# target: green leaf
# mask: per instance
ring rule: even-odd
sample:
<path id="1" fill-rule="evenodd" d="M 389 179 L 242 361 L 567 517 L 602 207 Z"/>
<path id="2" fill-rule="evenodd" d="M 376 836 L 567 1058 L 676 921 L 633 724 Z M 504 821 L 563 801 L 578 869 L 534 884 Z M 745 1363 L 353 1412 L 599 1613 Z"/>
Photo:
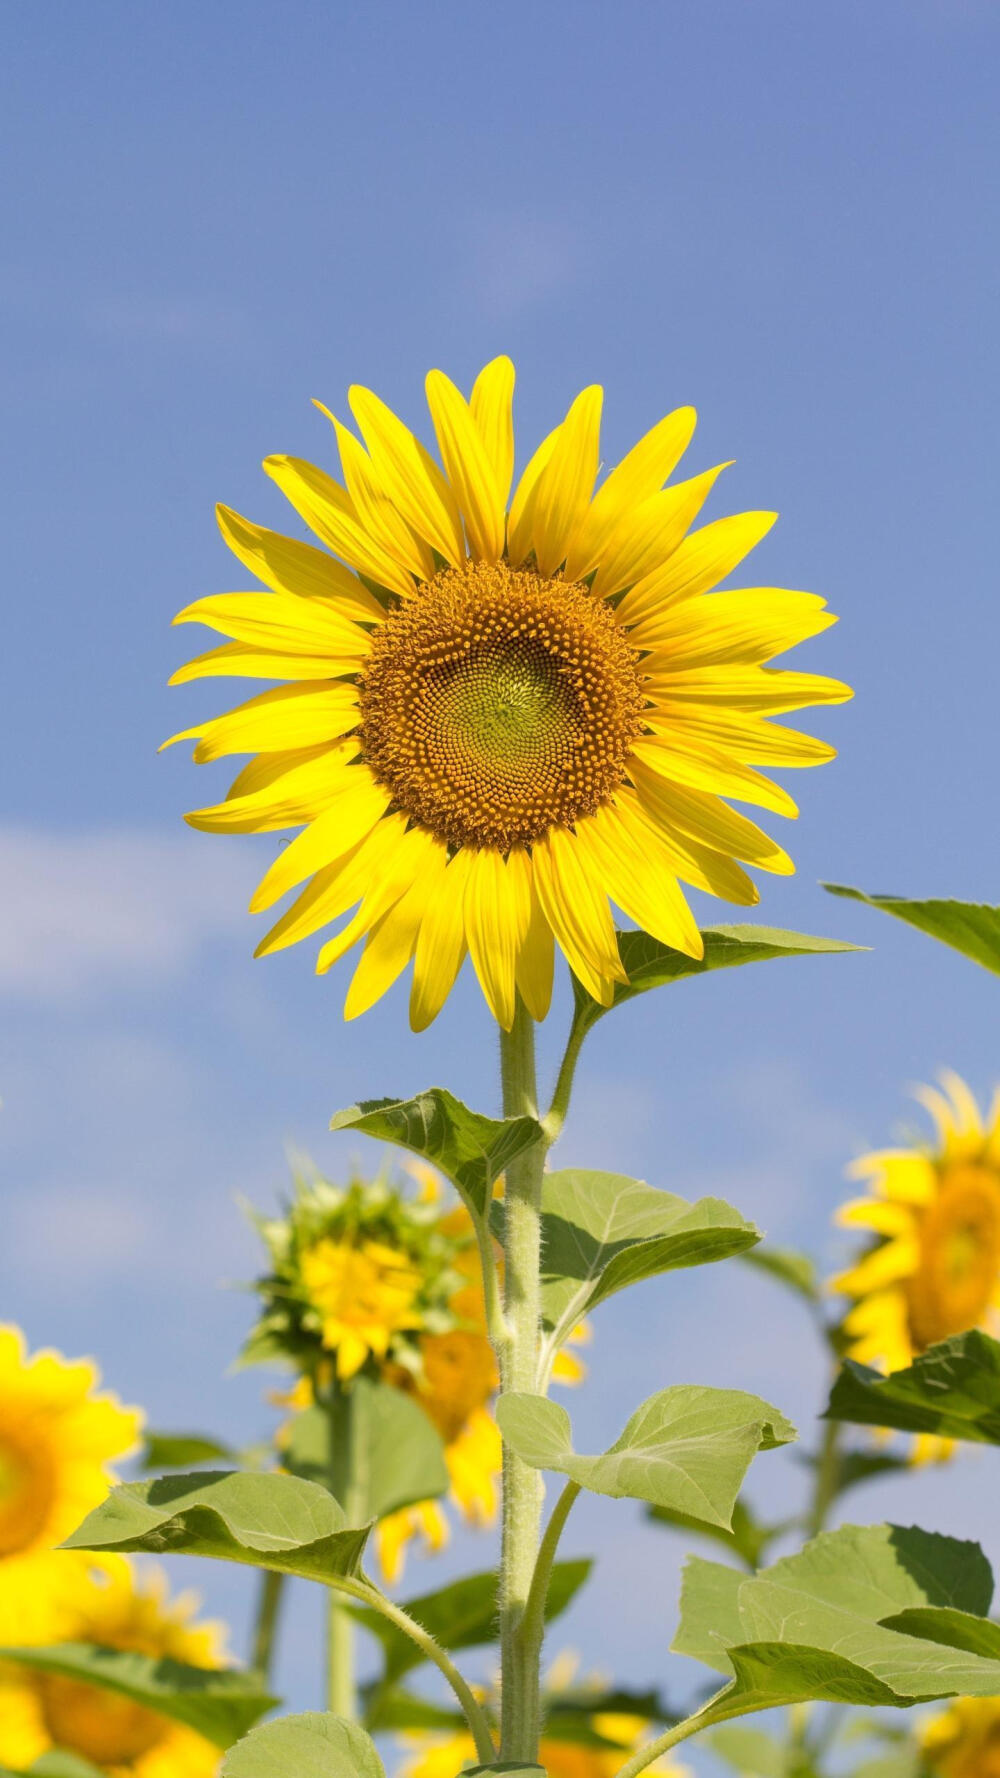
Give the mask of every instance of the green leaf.
<path id="1" fill-rule="evenodd" d="M 855 900 L 884 911 L 956 950 L 994 973 L 1000 973 L 1000 907 L 948 899 L 913 899 L 884 895 L 871 895 L 859 889 L 825 882 L 822 886 L 831 894 Z"/>
<path id="2" fill-rule="evenodd" d="M 364 1521 L 377 1520 L 412 1503 L 441 1496 L 450 1486 L 440 1434 L 419 1403 L 388 1384 L 358 1377 L 351 1385 L 351 1474 L 348 1493 L 354 1515 Z M 314 1406 L 294 1416 L 289 1445 L 284 1454 L 285 1467 L 296 1475 L 327 1486 L 330 1473 L 330 1416 L 322 1407 Z"/>
<path id="3" fill-rule="evenodd" d="M 741 1498 L 736 1501 L 733 1509 L 731 1527 L 710 1525 L 688 1514 L 673 1511 L 664 1507 L 650 1507 L 647 1517 L 653 1522 L 686 1532 L 693 1532 L 721 1544 L 733 1552 L 752 1571 L 758 1567 L 769 1544 L 792 1527 L 795 1521 L 783 1521 L 765 1524 L 759 1520 L 747 1502 Z"/>
<path id="4" fill-rule="evenodd" d="M 787 1770 L 787 1747 L 762 1730 L 737 1726 L 727 1726 L 716 1730 L 707 1738 L 706 1745 L 727 1764 L 750 1778 L 785 1778 Z"/>
<path id="5" fill-rule="evenodd" d="M 500 1396 L 495 1409 L 503 1438 L 529 1466 L 565 1474 L 582 1487 L 616 1498 L 632 1498 L 681 1511 L 709 1524 L 730 1527 L 733 1508 L 747 1468 L 758 1451 L 789 1442 L 796 1436 L 794 1428 L 774 1408 L 754 1395 L 699 1386 L 675 1386 L 654 1394 L 632 1415 L 619 1438 L 603 1456 L 581 1456 L 572 1450 L 570 1417 L 563 1406 L 540 1396 L 513 1392 Z"/>
<path id="6" fill-rule="evenodd" d="M 815 1263 L 809 1255 L 795 1250 L 760 1245 L 746 1251 L 741 1257 L 749 1264 L 765 1272 L 812 1305 L 822 1301 L 822 1292 L 818 1279 Z"/>
<path id="7" fill-rule="evenodd" d="M 74 1754 L 58 1750 L 53 1750 L 39 1757 L 28 1770 L 29 1778 L 105 1778 L 101 1769 Z M 17 1778 L 16 1774 L 8 1775 L 4 1768 L 4 1778 Z"/>
<path id="8" fill-rule="evenodd" d="M 186 1469 L 203 1463 L 234 1462 L 235 1454 L 231 1448 L 209 1437 L 193 1433 L 171 1433 L 148 1430 L 145 1436 L 141 1467 L 146 1471 L 173 1469 Z"/>
<path id="9" fill-rule="evenodd" d="M 313 1712 L 279 1719 L 255 1730 L 229 1751 L 222 1765 L 220 1778 L 385 1778 L 384 1768 L 374 1745 L 364 1728 L 328 1713 Z"/>
<path id="10" fill-rule="evenodd" d="M 347 1528 L 341 1507 L 324 1488 L 296 1477 L 272 1473 L 202 1472 L 191 1475 L 166 1477 L 116 1486 L 65 1543 L 66 1548 L 197 1555 L 249 1564 L 320 1581 L 357 1574 L 370 1527 Z"/>
<path id="11" fill-rule="evenodd" d="M 207 1670 L 163 1656 L 153 1656 L 81 1642 L 67 1642 L 52 1646 L 0 1648 L 0 1658 L 37 1671 L 107 1690 L 196 1731 L 221 1749 L 229 1747 L 264 1714 L 275 1707 L 278 1700 L 261 1689 L 259 1681 L 251 1675 L 231 1670 Z"/>
<path id="12" fill-rule="evenodd" d="M 467 1766 L 463 1768 L 464 1778 L 491 1778 L 491 1775 L 503 1775 L 503 1778 L 546 1778 L 544 1767 L 533 1764 L 527 1765 L 517 1762 L 498 1762 L 487 1765 Z"/>
<path id="13" fill-rule="evenodd" d="M 760 1231 L 721 1199 L 705 1198 L 693 1202 L 625 1176 L 595 1171 L 573 1169 L 546 1173 L 542 1187 L 542 1311 L 546 1326 L 555 1331 L 553 1342 L 557 1346 L 577 1321 L 619 1290 L 666 1271 L 717 1261 L 744 1251 L 760 1239 Z M 495 1226 L 502 1227 L 502 1205 L 494 1206 Z"/>
<path id="14" fill-rule="evenodd" d="M 982 1443 L 1000 1444 L 1000 1343 L 976 1329 L 927 1348 L 907 1369 L 887 1375 L 848 1359 L 834 1384 L 825 1417 L 831 1419 Z"/>
<path id="15" fill-rule="evenodd" d="M 866 948 L 838 941 L 761 926 L 737 924 L 711 927 L 703 930 L 704 958 L 695 960 L 641 931 L 624 931 L 617 934 L 620 954 L 629 982 L 616 985 L 612 1005 L 617 1007 L 650 989 L 716 970 L 755 962 L 795 956 L 853 952 Z M 574 976 L 575 1007 L 573 1036 L 581 1036 L 610 1009 L 592 1000 Z"/>
<path id="16" fill-rule="evenodd" d="M 375 1685 L 364 1689 L 364 1724 L 371 1733 L 379 1733 L 415 1730 L 428 1731 L 448 1731 L 455 1734 L 467 1732 L 466 1719 L 461 1711 L 433 1703 L 400 1687 Z"/>
<path id="17" fill-rule="evenodd" d="M 888 1627 L 994 1660 L 1000 1660 L 1000 1624 L 964 1611 L 946 1607 L 911 1607 L 882 1621 Z"/>
<path id="18" fill-rule="evenodd" d="M 488 1643 L 496 1639 L 498 1616 L 496 1572 L 483 1572 L 457 1580 L 434 1592 L 404 1603 L 404 1609 L 446 1649 L 456 1650 Z M 350 1614 L 382 1643 L 386 1661 L 381 1683 L 390 1686 L 425 1660 L 424 1654 L 406 1633 L 370 1607 L 349 1607 Z M 555 1563 L 547 1603 L 548 1620 L 564 1611 L 589 1575 L 591 1563 L 585 1559 Z"/>
<path id="19" fill-rule="evenodd" d="M 971 1629 L 989 1611 L 993 1576 L 979 1546 L 910 1527 L 845 1527 L 822 1536 L 752 1578 L 698 1559 L 687 1567 L 683 1592 L 681 1625 L 674 1647 L 734 1676 L 729 1687 L 704 1709 L 705 1726 L 745 1712 L 811 1699 L 870 1705 L 907 1705 L 921 1700 L 960 1694 L 990 1696 L 1000 1691 L 1000 1658 L 987 1657 L 967 1647 L 972 1635 L 990 1635 L 990 1627 Z"/>
<path id="20" fill-rule="evenodd" d="M 486 1214 L 497 1182 L 512 1161 L 543 1138 L 541 1125 L 527 1115 L 498 1121 L 472 1111 L 443 1088 L 432 1088 L 410 1100 L 367 1100 L 334 1115 L 330 1127 L 334 1131 L 351 1129 L 406 1148 L 434 1164 L 452 1181 L 470 1208 L 480 1217 Z"/>

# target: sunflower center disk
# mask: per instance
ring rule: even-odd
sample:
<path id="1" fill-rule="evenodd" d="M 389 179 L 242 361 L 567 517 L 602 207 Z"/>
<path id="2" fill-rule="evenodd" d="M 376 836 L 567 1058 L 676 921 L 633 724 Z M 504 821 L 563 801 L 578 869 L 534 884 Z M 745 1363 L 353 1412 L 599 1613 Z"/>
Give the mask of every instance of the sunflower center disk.
<path id="1" fill-rule="evenodd" d="M 922 1348 L 983 1323 L 1000 1275 L 1000 1196 L 993 1175 L 986 1169 L 971 1165 L 956 1167 L 943 1183 L 942 1193 L 925 1218 L 921 1240 L 921 1263 L 911 1285 L 911 1321 L 916 1341 Z"/>
<path id="2" fill-rule="evenodd" d="M 608 606 L 581 585 L 545 579 L 531 570 L 512 570 L 503 563 L 468 563 L 425 584 L 376 630 L 361 686 L 362 742 L 367 763 L 401 809 L 452 845 L 506 849 L 541 838 L 553 825 L 567 825 L 599 807 L 622 782 L 630 746 L 639 732 L 642 702 L 635 654 Z"/>

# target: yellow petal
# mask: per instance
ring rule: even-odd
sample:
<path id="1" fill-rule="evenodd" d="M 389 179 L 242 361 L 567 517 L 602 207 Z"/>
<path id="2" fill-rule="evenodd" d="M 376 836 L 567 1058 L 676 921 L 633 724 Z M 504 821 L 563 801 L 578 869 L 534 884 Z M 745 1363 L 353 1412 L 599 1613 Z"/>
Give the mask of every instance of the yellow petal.
<path id="1" fill-rule="evenodd" d="M 741 764 L 728 755 L 677 735 L 642 738 L 633 743 L 632 756 L 671 783 L 757 805 L 790 818 L 797 816 L 798 808 L 787 792 L 751 768 Z"/>
<path id="2" fill-rule="evenodd" d="M 656 664 L 644 678 L 650 698 L 697 703 L 706 706 L 717 704 L 740 711 L 780 714 L 807 706 L 842 703 L 853 697 L 853 690 L 842 682 L 822 676 L 754 665 L 672 669 L 670 661 L 665 660 Z"/>
<path id="3" fill-rule="evenodd" d="M 381 868 L 365 889 L 361 907 L 345 928 L 321 948 L 317 961 L 316 972 L 323 975 L 345 954 L 358 939 L 368 933 L 409 891 L 426 865 L 430 850 L 439 844 L 422 828 L 410 828 L 397 841 L 384 860 Z"/>
<path id="4" fill-rule="evenodd" d="M 530 901 L 525 880 L 518 870 L 511 874 L 499 853 L 488 847 L 472 854 L 466 880 L 465 907 L 466 935 L 474 967 L 488 1005 L 501 1028 L 509 1032 L 513 1023 L 515 1008 L 515 963 L 530 921 Z"/>
<path id="5" fill-rule="evenodd" d="M 465 559 L 465 547 L 457 504 L 446 479 L 423 446 L 391 410 L 372 392 L 357 384 L 349 390 L 350 405 L 380 480 L 411 529 L 453 566 Z"/>
<path id="6" fill-rule="evenodd" d="M 643 804 L 634 791 L 625 786 L 617 793 L 616 804 L 635 831 L 639 831 L 637 824 L 653 831 L 665 870 L 682 881 L 705 892 L 744 906 L 756 905 L 760 898 L 755 886 L 734 858 L 700 844 L 673 826 L 665 825 L 647 804 Z"/>
<path id="7" fill-rule="evenodd" d="M 612 533 L 622 517 L 663 486 L 688 446 L 696 424 L 696 413 L 692 407 L 682 407 L 669 414 L 647 433 L 609 474 L 575 528 L 568 547 L 566 565 L 566 579 L 580 580 L 597 565 Z"/>
<path id="8" fill-rule="evenodd" d="M 669 831 L 674 829 L 701 844 L 776 874 L 794 874 L 794 864 L 787 854 L 757 825 L 725 804 L 718 797 L 672 784 L 634 758 L 629 763 L 629 772 L 643 806 L 654 819 Z"/>
<path id="9" fill-rule="evenodd" d="M 556 427 L 539 445 L 520 478 L 511 503 L 508 524 L 508 558 L 515 567 L 523 562 L 532 550 L 535 515 L 540 479 L 553 453 L 562 427 Z"/>
<path id="10" fill-rule="evenodd" d="M 423 916 L 439 888 L 448 859 L 447 845 L 428 834 L 422 834 L 416 877 L 410 888 L 381 918 L 369 934 L 346 997 L 344 1015 L 346 1021 L 360 1016 L 385 994 L 405 968 L 413 954 Z"/>
<path id="11" fill-rule="evenodd" d="M 263 466 L 294 508 L 322 541 L 353 568 L 385 587 L 405 597 L 413 591 L 413 578 L 365 529 L 348 494 L 318 467 L 304 460 L 285 455 L 274 455 L 265 459 Z"/>
<path id="12" fill-rule="evenodd" d="M 359 520 L 382 550 L 406 571 L 420 580 L 429 580 L 434 574 L 433 554 L 424 541 L 414 535 L 382 485 L 366 452 L 351 432 L 323 404 L 315 403 L 334 426 L 345 482 Z"/>
<path id="13" fill-rule="evenodd" d="M 955 1129 L 960 1136 L 972 1136 L 980 1140 L 984 1132 L 977 1102 L 969 1087 L 953 1069 L 941 1069 L 939 1080 L 953 1107 Z"/>
<path id="14" fill-rule="evenodd" d="M 416 944 L 410 1006 L 410 1024 L 415 1033 L 425 1030 L 437 1015 L 451 991 L 467 952 L 464 913 L 465 886 L 471 854 L 460 850 L 449 863 L 436 895 L 423 916 Z"/>
<path id="15" fill-rule="evenodd" d="M 326 680 L 357 672 L 360 656 L 355 653 L 297 654 L 250 646 L 240 642 L 231 642 L 208 651 L 186 663 L 172 674 L 168 684 L 173 686 L 208 677 L 225 676 L 303 681 Z"/>
<path id="16" fill-rule="evenodd" d="M 539 1022 L 545 1019 L 550 1008 L 554 973 L 554 939 L 552 929 L 544 915 L 534 883 L 532 862 L 528 852 L 516 847 L 508 855 L 508 870 L 520 874 L 523 880 L 522 897 L 526 891 L 529 898 L 529 921 L 522 938 L 515 968 L 515 977 L 518 990 L 531 1016 Z"/>
<path id="17" fill-rule="evenodd" d="M 846 1294 L 862 1296 L 911 1276 L 919 1262 L 919 1243 L 911 1236 L 902 1236 L 884 1242 L 851 1269 L 839 1275 L 833 1282 L 834 1288 Z"/>
<path id="18" fill-rule="evenodd" d="M 334 681 L 317 687 L 282 686 L 260 694 L 223 715 L 180 732 L 161 744 L 160 751 L 182 740 L 200 738 L 193 754 L 197 764 L 234 754 L 309 747 L 337 739 L 357 725 L 359 718 L 355 686 Z"/>
<path id="19" fill-rule="evenodd" d="M 397 813 L 380 819 L 361 841 L 335 856 L 316 875 L 260 943 L 254 954 L 258 957 L 280 950 L 309 936 L 339 917 L 360 901 L 381 878 L 386 862 L 392 857 L 405 832 L 407 818 Z"/>
<path id="20" fill-rule="evenodd" d="M 937 1192 L 937 1173 L 930 1159 L 916 1151 L 907 1149 L 887 1150 L 868 1153 L 857 1158 L 846 1170 L 847 1177 L 853 1179 L 870 1179 L 874 1190 L 886 1197 L 901 1203 L 924 1205 L 932 1201 Z"/>
<path id="21" fill-rule="evenodd" d="M 426 395 L 442 460 L 464 520 L 472 557 L 485 560 L 496 560 L 503 554 L 505 537 L 505 506 L 487 449 L 469 406 L 457 388 L 443 372 L 433 369 L 426 377 Z"/>
<path id="22" fill-rule="evenodd" d="M 591 997 L 606 1005 L 612 1004 L 614 982 L 627 980 L 618 952 L 617 941 L 607 901 L 573 835 L 566 829 L 554 827 L 532 847 L 533 878 L 543 913 L 574 972 Z"/>
<path id="23" fill-rule="evenodd" d="M 687 667 L 715 663 L 760 663 L 829 628 L 837 619 L 825 609 L 825 601 L 818 595 L 780 589 L 758 588 L 712 594 L 703 598 L 685 601 L 635 626 L 628 634 L 632 644 L 659 657 L 666 653 L 673 662 Z M 659 658 L 649 664 L 653 673 L 662 663 Z"/>
<path id="24" fill-rule="evenodd" d="M 301 597 L 320 597 L 328 599 L 355 621 L 376 622 L 384 618 L 384 610 L 353 573 L 326 553 L 282 534 L 256 526 L 230 508 L 220 504 L 216 508 L 217 521 L 226 543 L 241 562 L 273 591 Z"/>
<path id="25" fill-rule="evenodd" d="M 361 763 L 344 772 L 328 809 L 317 816 L 305 830 L 281 850 L 256 889 L 250 904 L 250 912 L 256 913 L 272 906 L 290 889 L 352 850 L 379 822 L 390 801 L 388 792 L 373 779 L 367 767 Z"/>
<path id="26" fill-rule="evenodd" d="M 759 763 L 788 767 L 803 767 L 825 763 L 836 756 L 836 750 L 815 738 L 770 722 L 752 713 L 728 710 L 679 701 L 657 700 L 656 708 L 644 711 L 643 722 L 662 738 L 705 744 L 715 750 L 720 749 L 731 752 L 744 763 Z"/>
<path id="27" fill-rule="evenodd" d="M 629 918 L 660 941 L 697 959 L 703 955 L 703 941 L 695 920 L 651 830 L 635 814 L 634 807 L 605 805 L 593 815 L 580 820 L 576 828 L 577 843 L 608 896 Z"/>
<path id="28" fill-rule="evenodd" d="M 484 367 L 474 382 L 470 403 L 472 414 L 484 444 L 502 504 L 506 504 L 510 492 L 514 462 L 514 438 L 512 412 L 515 371 L 509 356 L 498 356 Z"/>
<path id="29" fill-rule="evenodd" d="M 357 744 L 341 743 L 331 748 L 296 750 L 309 756 L 276 772 L 274 779 L 255 790 L 239 789 L 221 804 L 188 813 L 184 818 L 190 825 L 202 831 L 244 833 L 271 831 L 309 821 L 328 807 L 342 791 L 342 775 Z M 268 755 L 262 759 L 279 767 L 283 755 Z M 249 781 L 242 774 L 235 784 Z M 295 759 L 295 752 L 283 757 Z"/>
<path id="30" fill-rule="evenodd" d="M 584 390 L 576 397 L 559 429 L 552 452 L 539 477 L 533 517 L 533 540 L 538 567 L 542 574 L 553 574 L 564 560 L 569 536 L 589 503 L 599 463 L 599 432 L 603 389 L 595 385 Z"/>
<path id="31" fill-rule="evenodd" d="M 214 595 L 200 599 L 180 611 L 173 620 L 174 625 L 197 622 L 249 645 L 294 654 L 348 655 L 360 660 L 370 650 L 369 636 L 332 605 L 318 599 L 305 600 L 282 594 L 248 592 Z"/>
<path id="32" fill-rule="evenodd" d="M 608 597 L 636 584 L 662 566 L 674 553 L 705 502 L 725 464 L 721 464 L 699 476 L 653 494 L 622 518 L 605 547 L 593 583 L 594 593 Z"/>
<path id="33" fill-rule="evenodd" d="M 633 587 L 619 609 L 622 621 L 631 625 L 680 601 L 687 601 L 712 589 L 745 558 L 776 522 L 777 513 L 751 511 L 717 520 L 686 538 L 666 564 L 656 569 Z"/>
<path id="34" fill-rule="evenodd" d="M 914 1227 L 912 1210 L 902 1204 L 871 1198 L 863 1198 L 846 1202 L 837 1209 L 835 1220 L 839 1227 L 861 1227 L 883 1236 L 894 1236 L 909 1233 Z"/>

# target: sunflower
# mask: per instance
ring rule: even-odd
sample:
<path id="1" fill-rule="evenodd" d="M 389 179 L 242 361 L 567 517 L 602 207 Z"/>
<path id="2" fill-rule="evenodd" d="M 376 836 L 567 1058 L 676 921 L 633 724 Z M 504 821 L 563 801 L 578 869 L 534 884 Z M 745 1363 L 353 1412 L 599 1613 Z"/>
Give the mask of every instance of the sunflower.
<path id="1" fill-rule="evenodd" d="M 843 1322 L 849 1357 L 893 1371 L 905 1368 L 928 1346 L 975 1327 L 997 1330 L 1000 1307 L 1000 1093 L 984 1121 L 971 1091 L 956 1074 L 946 1071 L 940 1076 L 941 1090 L 921 1087 L 916 1095 L 936 1125 L 933 1143 L 883 1150 L 860 1157 L 849 1172 L 868 1183 L 869 1195 L 844 1204 L 836 1218 L 842 1226 L 867 1230 L 876 1238 L 859 1262 L 832 1281 L 832 1288 L 856 1299 Z M 927 1436 L 915 1441 L 918 1456 L 941 1455 L 945 1442 Z"/>
<path id="2" fill-rule="evenodd" d="M 103 1689 L 82 1682 L 7 1665 L 0 1676 L 0 1760 L 22 1769 L 55 1747 L 77 1755 L 117 1778 L 214 1778 L 221 1758 L 218 1749 L 195 1732 Z M 224 1664 L 221 1626 L 191 1623 L 198 1601 L 188 1593 L 170 1600 L 162 1574 L 147 1572 L 140 1584 L 129 1566 L 122 1561 L 101 1574 L 75 1565 L 62 1575 L 65 1639 L 167 1657 L 207 1669 Z"/>
<path id="3" fill-rule="evenodd" d="M 921 1751 L 931 1770 L 942 1778 L 1000 1778 L 1000 1698 L 960 1698 L 951 1703 L 943 1712 L 924 1725 L 920 1737 Z"/>
<path id="4" fill-rule="evenodd" d="M 123 1408 L 113 1395 L 96 1392 L 100 1374 L 89 1361 L 70 1362 L 54 1351 L 42 1350 L 29 1357 L 22 1332 L 14 1326 L 0 1326 L 0 1642 L 39 1640 L 51 1634 L 57 1579 L 79 1559 L 54 1549 L 105 1496 L 114 1478 L 110 1463 L 135 1449 L 141 1422 L 139 1410 Z"/>
<path id="5" fill-rule="evenodd" d="M 304 1252 L 301 1260 L 303 1287 L 320 1315 L 322 1344 L 336 1353 L 337 1377 L 346 1381 L 358 1371 L 370 1355 L 382 1360 L 396 1334 L 419 1327 L 421 1319 L 416 1307 L 422 1277 L 407 1256 L 380 1242 L 368 1240 L 351 1246 L 326 1237 Z"/>
<path id="6" fill-rule="evenodd" d="M 502 356 L 482 369 L 468 401 L 440 370 L 425 383 L 441 466 L 373 392 L 356 386 L 348 395 L 361 440 L 331 414 L 345 482 L 296 457 L 270 456 L 263 465 L 323 548 L 258 527 L 224 506 L 217 510 L 225 542 L 267 590 L 218 594 L 187 605 L 174 622 L 198 622 L 232 639 L 182 666 L 172 683 L 222 675 L 286 682 L 171 738 L 196 740 L 196 761 L 252 753 L 223 802 L 188 815 L 191 825 L 214 833 L 303 829 L 270 865 L 250 904 L 258 912 L 300 889 L 257 950 L 277 951 L 356 911 L 318 953 L 322 974 L 360 940 L 366 941 L 344 1007 L 350 1019 L 373 1005 L 413 960 L 410 1024 L 424 1030 L 445 1002 L 468 951 L 494 1017 L 509 1030 L 518 989 L 535 1019 L 548 1012 L 556 941 L 585 990 L 605 1005 L 624 977 L 609 902 L 669 946 L 700 957 L 703 943 L 678 881 L 746 906 L 759 895 L 738 859 L 766 871 L 790 873 L 790 857 L 725 797 L 794 817 L 792 798 L 754 768 L 816 765 L 834 756 L 830 746 L 766 718 L 851 695 L 842 683 L 765 664 L 835 621 L 816 594 L 767 588 L 711 593 L 772 527 L 774 513 L 746 512 L 689 532 L 724 464 L 664 488 L 694 432 L 693 409 L 672 412 L 633 448 L 596 490 L 602 389 L 587 387 L 530 459 L 513 492 L 512 363 Z"/>

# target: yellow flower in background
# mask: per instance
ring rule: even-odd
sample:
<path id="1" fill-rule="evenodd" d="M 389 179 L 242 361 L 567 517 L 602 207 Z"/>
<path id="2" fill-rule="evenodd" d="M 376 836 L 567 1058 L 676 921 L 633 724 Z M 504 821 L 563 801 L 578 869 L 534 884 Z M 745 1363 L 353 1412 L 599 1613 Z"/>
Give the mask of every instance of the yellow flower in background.
<path id="1" fill-rule="evenodd" d="M 196 1733 L 130 1701 L 86 1683 L 6 1665 L 0 1671 L 0 1760 L 20 1770 L 54 1748 L 72 1752 L 117 1778 L 215 1778 L 221 1757 L 218 1749 Z M 100 1574 L 76 1564 L 62 1574 L 64 1622 L 63 1639 L 95 1642 L 108 1647 L 167 1657 L 210 1669 L 224 1664 L 223 1634 L 218 1624 L 191 1622 L 198 1603 L 190 1593 L 170 1599 L 162 1575 L 146 1573 L 140 1582 L 123 1560 Z"/>
<path id="2" fill-rule="evenodd" d="M 110 1465 L 136 1448 L 141 1422 L 139 1410 L 123 1408 L 113 1394 L 97 1393 L 99 1373 L 89 1361 L 70 1362 L 51 1349 L 28 1356 L 22 1332 L 14 1326 L 0 1326 L 0 1642 L 40 1640 L 51 1634 L 55 1587 L 59 1576 L 82 1559 L 54 1549 L 106 1495 L 115 1478 Z"/>
<path id="3" fill-rule="evenodd" d="M 968 1087 L 951 1071 L 941 1075 L 942 1091 L 925 1087 L 916 1095 L 934 1120 L 936 1140 L 931 1145 L 883 1150 L 859 1158 L 850 1173 L 868 1183 L 869 1195 L 843 1205 L 837 1219 L 842 1226 L 870 1231 L 877 1239 L 859 1262 L 832 1281 L 832 1288 L 856 1299 L 844 1322 L 849 1357 L 892 1371 L 907 1367 L 928 1345 L 974 1328 L 997 1330 L 1000 1307 L 1000 1094 L 984 1120 Z M 918 1458 L 945 1455 L 950 1443 L 922 1434 L 914 1443 Z"/>
<path id="4" fill-rule="evenodd" d="M 549 1778 L 615 1778 L 626 1758 L 652 1737 L 654 1726 L 646 1717 L 625 1713 L 583 1709 L 589 1692 L 599 1706 L 601 1687 L 595 1680 L 572 1692 L 567 1688 L 578 1663 L 573 1655 L 558 1656 L 548 1676 L 544 1709 L 550 1725 L 541 1738 L 538 1757 Z M 464 1732 L 444 1733 L 413 1731 L 402 1737 L 412 1752 L 397 1778 L 457 1778 L 467 1764 L 475 1763 L 476 1756 L 473 1738 Z M 664 1778 L 691 1778 L 690 1770 L 667 1754 L 651 1764 L 647 1770 Z M 560 1713 L 560 1704 L 572 1704 L 572 1712 Z"/>
<path id="5" fill-rule="evenodd" d="M 416 1307 L 421 1284 L 420 1274 L 406 1256 L 381 1242 L 368 1240 L 355 1247 L 326 1237 L 302 1253 L 301 1265 L 304 1288 L 321 1316 L 323 1346 L 336 1353 L 336 1373 L 343 1381 L 356 1374 L 369 1356 L 384 1360 L 394 1334 L 419 1327 L 421 1319 Z"/>
<path id="6" fill-rule="evenodd" d="M 939 1715 L 923 1726 L 920 1737 L 921 1751 L 932 1770 L 942 1778 L 1000 1778 L 1000 1698 L 962 1698 L 953 1702 Z"/>
<path id="7" fill-rule="evenodd" d="M 724 464 L 665 488 L 693 433 L 695 412 L 683 407 L 658 423 L 596 487 L 602 390 L 586 388 L 531 458 L 513 493 L 512 363 L 501 356 L 479 373 L 468 402 L 440 370 L 425 385 L 442 467 L 372 392 L 355 386 L 348 397 L 363 443 L 332 415 L 345 485 L 300 459 L 275 455 L 263 465 L 323 548 L 263 529 L 221 506 L 218 521 L 234 555 L 268 589 L 203 597 L 177 615 L 233 638 L 182 667 L 173 683 L 220 675 L 288 682 L 172 738 L 197 740 L 196 761 L 251 753 L 224 801 L 187 816 L 192 825 L 215 833 L 303 829 L 271 864 L 250 905 L 258 912 L 300 891 L 258 947 L 258 955 L 299 941 L 358 909 L 318 954 L 321 973 L 364 939 L 344 1011 L 352 1018 L 370 1007 L 414 960 L 410 1023 L 423 1030 L 446 1000 L 468 951 L 494 1016 L 509 1030 L 518 989 L 536 1019 L 549 1010 L 555 942 L 586 990 L 606 1005 L 623 975 L 609 902 L 670 946 L 700 957 L 703 943 L 678 882 L 748 906 L 759 894 L 737 860 L 780 874 L 794 869 L 786 853 L 724 797 L 795 816 L 792 798 L 754 768 L 810 766 L 834 757 L 830 746 L 766 719 L 811 705 L 840 702 L 851 693 L 837 681 L 765 664 L 834 622 L 818 595 L 768 588 L 711 593 L 769 531 L 775 514 L 750 511 L 690 531 Z"/>

